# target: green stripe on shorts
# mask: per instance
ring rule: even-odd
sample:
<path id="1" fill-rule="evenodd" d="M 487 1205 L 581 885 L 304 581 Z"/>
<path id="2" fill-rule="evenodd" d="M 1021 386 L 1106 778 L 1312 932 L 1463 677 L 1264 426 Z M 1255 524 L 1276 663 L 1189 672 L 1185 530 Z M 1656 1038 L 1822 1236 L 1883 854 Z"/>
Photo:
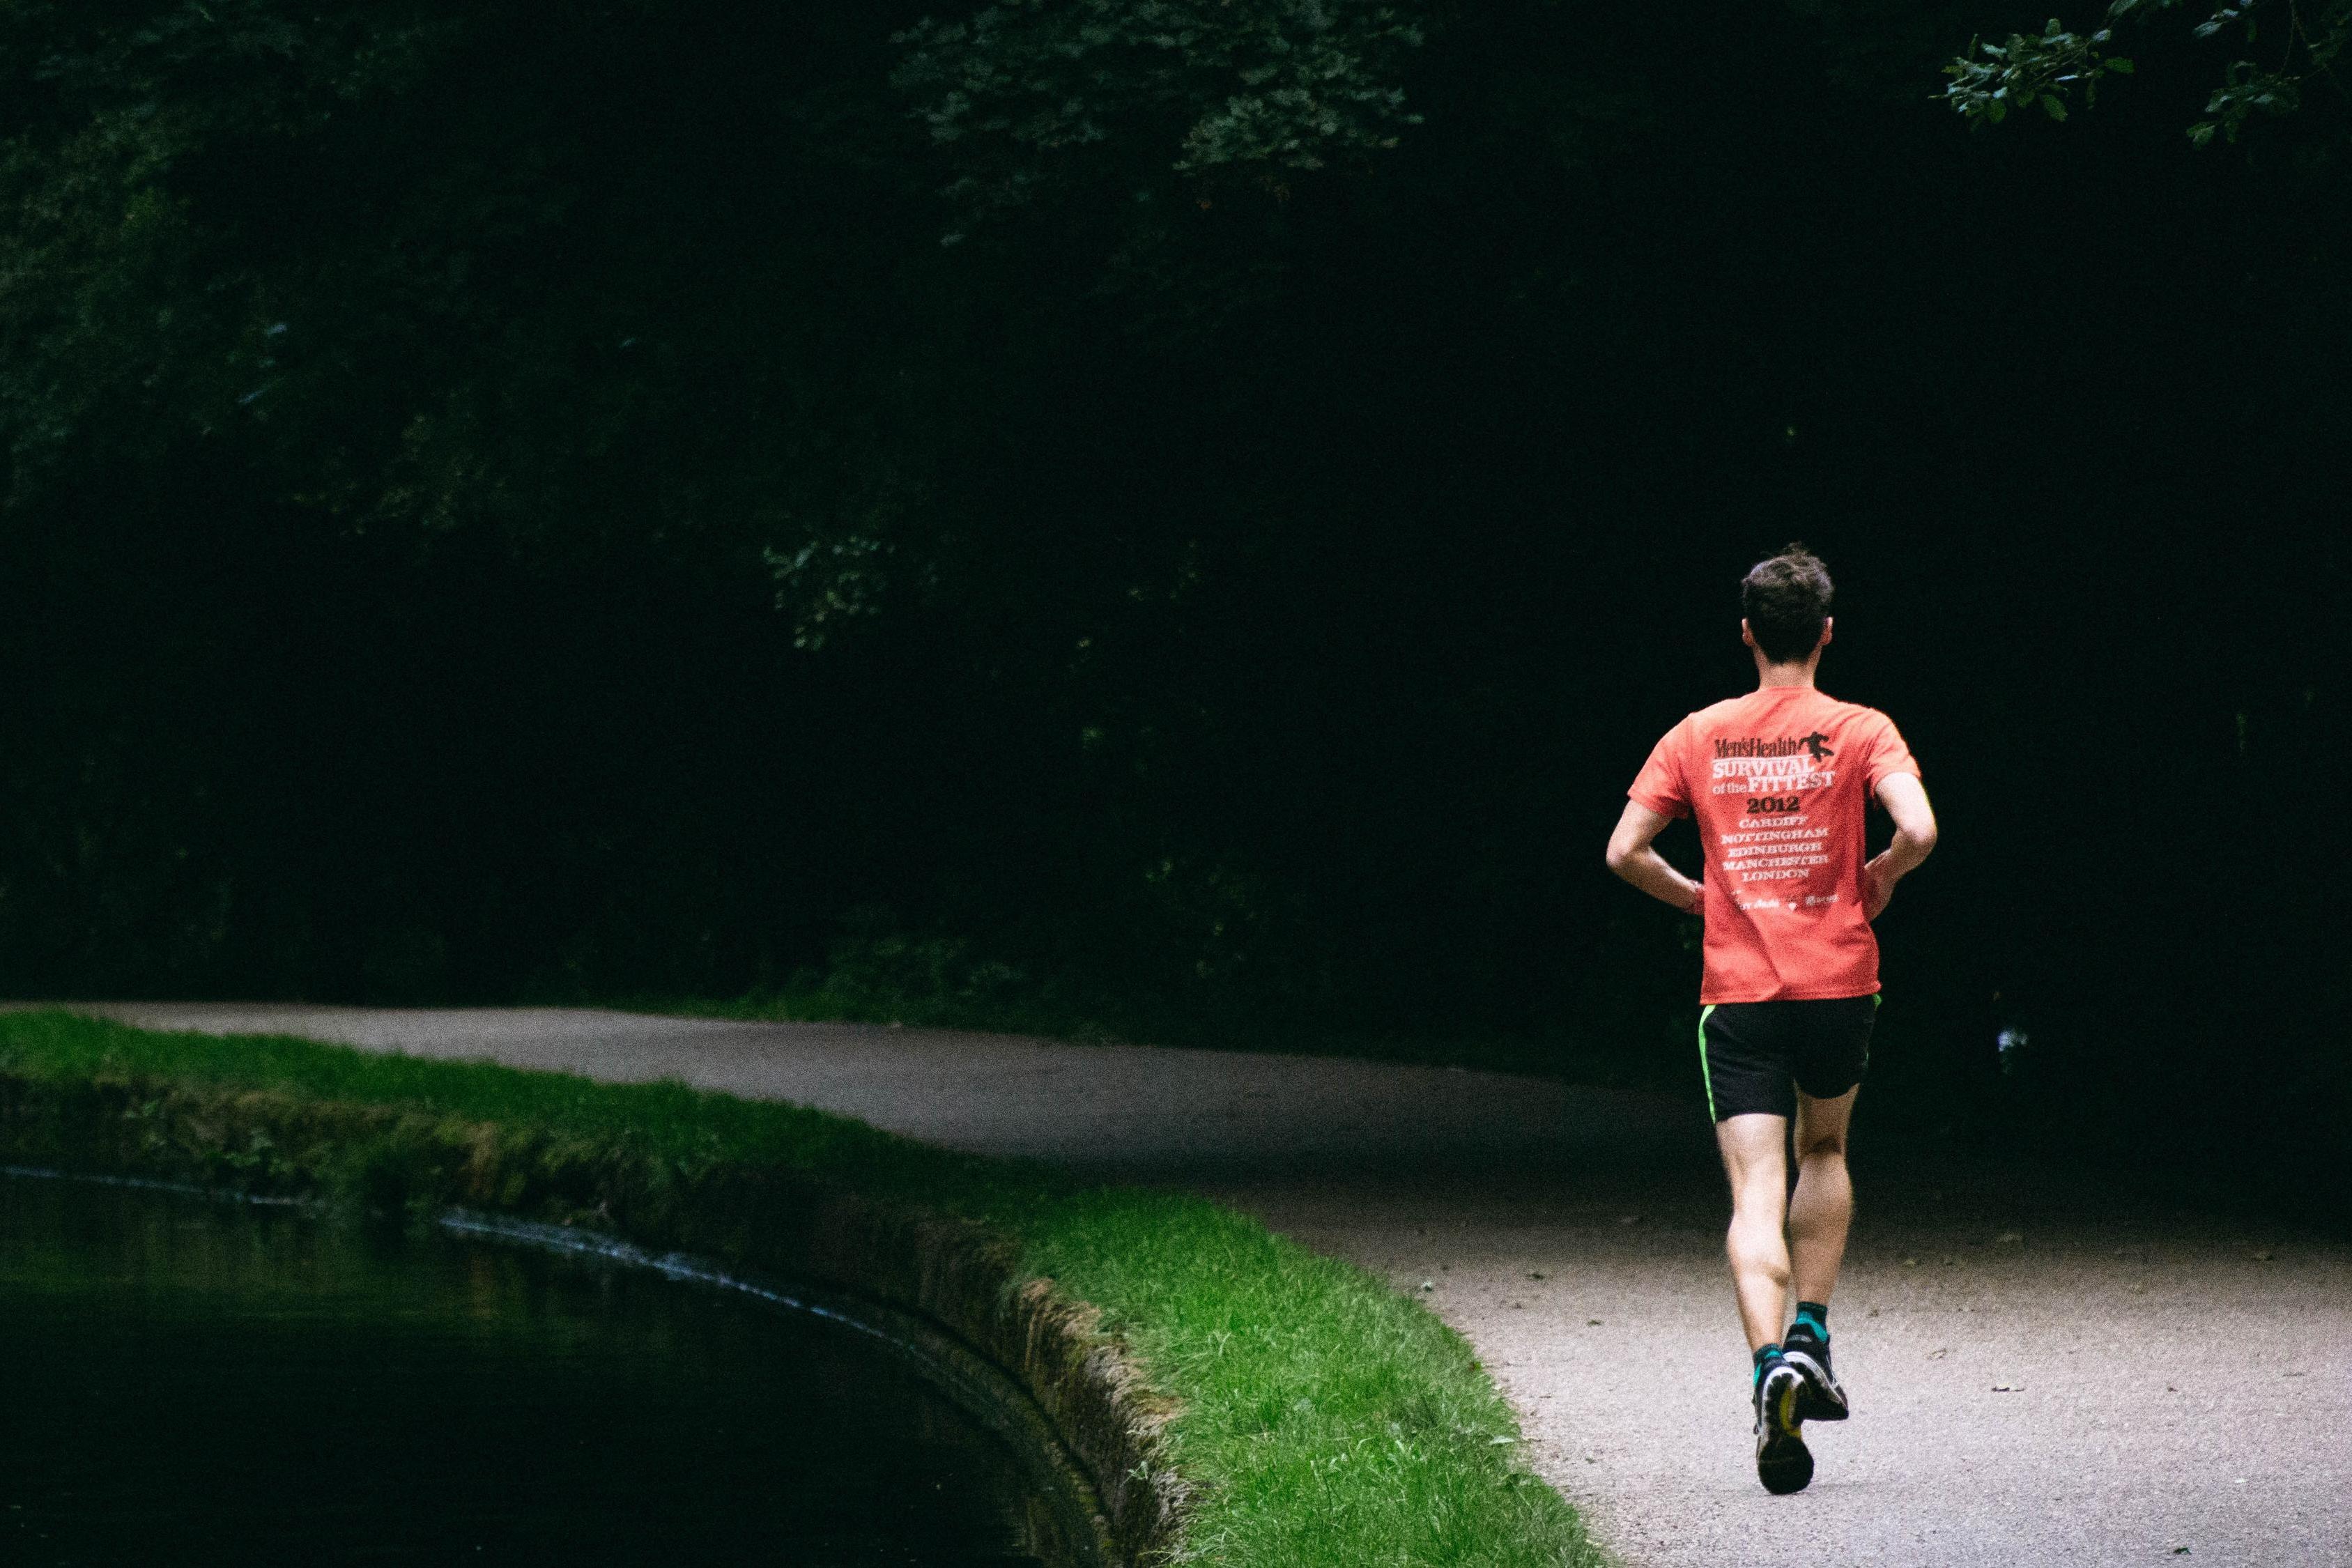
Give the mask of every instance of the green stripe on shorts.
<path id="1" fill-rule="evenodd" d="M 1706 1091 L 1710 1121 L 1716 1120 L 1715 1103 L 1712 1092 L 1711 1072 L 1708 1067 L 1706 1031 L 1707 1019 L 1715 1010 L 1715 1005 L 1708 1005 L 1702 1009 L 1699 1019 L 1697 1034 L 1703 1077 Z"/>

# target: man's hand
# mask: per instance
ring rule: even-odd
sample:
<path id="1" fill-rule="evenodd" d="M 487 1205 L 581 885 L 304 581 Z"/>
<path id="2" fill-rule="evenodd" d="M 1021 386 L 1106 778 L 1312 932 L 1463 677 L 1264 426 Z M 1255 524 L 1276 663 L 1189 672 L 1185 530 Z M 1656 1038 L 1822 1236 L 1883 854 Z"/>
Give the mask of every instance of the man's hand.
<path id="1" fill-rule="evenodd" d="M 1891 900 L 1896 879 L 1887 874 L 1885 864 L 1886 857 L 1883 854 L 1867 862 L 1863 869 L 1862 887 L 1864 911 L 1866 920 L 1874 921 Z"/>
<path id="2" fill-rule="evenodd" d="M 1924 789 L 1916 774 L 1895 773 L 1880 780 L 1875 795 L 1895 823 L 1895 837 L 1886 850 L 1865 864 L 1861 877 L 1865 918 L 1874 921 L 1889 903 L 1896 882 L 1924 860 L 1936 846 L 1937 826 Z"/>

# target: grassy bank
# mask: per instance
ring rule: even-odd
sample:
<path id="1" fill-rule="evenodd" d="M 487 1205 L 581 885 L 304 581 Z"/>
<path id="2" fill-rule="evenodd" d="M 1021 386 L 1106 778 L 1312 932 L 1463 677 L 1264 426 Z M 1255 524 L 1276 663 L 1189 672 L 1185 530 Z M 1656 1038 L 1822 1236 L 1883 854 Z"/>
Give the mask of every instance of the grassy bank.
<path id="1" fill-rule="evenodd" d="M 488 1066 L 380 1057 L 294 1039 L 152 1034 L 59 1013 L 0 1016 L 0 1074 L 104 1109 L 101 1135 L 132 1144 L 165 1093 L 207 1094 L 227 1117 L 240 1093 L 316 1106 L 371 1108 L 370 1133 L 343 1164 L 323 1164 L 248 1136 L 205 1155 L 210 1180 L 264 1188 L 297 1180 L 377 1208 L 432 1201 L 425 1155 L 463 1146 L 469 1168 L 520 1194 L 537 1172 L 593 1172 L 619 1161 L 656 1175 L 674 1206 L 705 1192 L 759 1192 L 772 1179 L 839 1186 L 987 1226 L 1016 1246 L 1020 1270 L 1096 1307 L 1172 1413 L 1164 1435 L 1169 1462 L 1195 1488 L 1178 1560 L 1255 1568 L 1597 1563 L 1573 1510 L 1518 1462 L 1517 1423 L 1464 1342 L 1433 1316 L 1353 1268 L 1313 1254 L 1204 1199 L 1087 1184 L 1050 1168 L 941 1152 L 821 1112 L 660 1085 L 621 1086 Z"/>

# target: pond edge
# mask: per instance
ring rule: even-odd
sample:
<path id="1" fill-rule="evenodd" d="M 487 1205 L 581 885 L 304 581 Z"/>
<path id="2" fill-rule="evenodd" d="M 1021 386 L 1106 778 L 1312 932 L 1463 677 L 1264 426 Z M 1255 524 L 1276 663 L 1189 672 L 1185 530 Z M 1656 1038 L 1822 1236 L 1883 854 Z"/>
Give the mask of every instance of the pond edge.
<path id="1" fill-rule="evenodd" d="M 651 1268 L 827 1310 L 887 1340 L 1006 1442 L 1052 1496 L 1083 1487 L 1092 1506 L 1054 1508 L 1066 1560 L 1137 1565 L 1167 1561 L 1180 1537 L 1190 1489 L 1166 1465 L 1162 1434 L 1171 1405 L 1145 1384 L 1090 1305 L 1061 1297 L 1048 1280 L 1024 1277 L 1015 1243 L 976 1224 L 822 1183 L 793 1172 L 721 1162 L 690 1172 L 626 1143 L 381 1105 L 348 1103 L 208 1084 L 108 1077 L 50 1079 L 0 1072 L 0 1162 L 75 1175 L 124 1178 L 236 1198 L 308 1203 L 444 1223 L 461 1215 L 511 1239 L 610 1254 L 617 1245 Z"/>

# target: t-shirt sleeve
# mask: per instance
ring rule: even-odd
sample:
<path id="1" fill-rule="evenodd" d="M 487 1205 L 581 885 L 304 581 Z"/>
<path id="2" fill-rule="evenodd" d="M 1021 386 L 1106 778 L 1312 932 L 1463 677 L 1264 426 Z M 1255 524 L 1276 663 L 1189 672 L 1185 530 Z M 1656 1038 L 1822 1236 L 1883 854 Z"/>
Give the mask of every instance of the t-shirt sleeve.
<path id="1" fill-rule="evenodd" d="M 1874 796 L 1880 783 L 1888 776 L 1901 773 L 1919 776 L 1921 770 L 1894 722 L 1884 714 L 1874 714 L 1866 752 L 1866 788 Z"/>
<path id="2" fill-rule="evenodd" d="M 1680 763 L 1689 723 L 1686 720 L 1666 733 L 1654 746 L 1627 794 L 1633 802 L 1663 816 L 1679 817 L 1689 815 L 1692 808 Z"/>

